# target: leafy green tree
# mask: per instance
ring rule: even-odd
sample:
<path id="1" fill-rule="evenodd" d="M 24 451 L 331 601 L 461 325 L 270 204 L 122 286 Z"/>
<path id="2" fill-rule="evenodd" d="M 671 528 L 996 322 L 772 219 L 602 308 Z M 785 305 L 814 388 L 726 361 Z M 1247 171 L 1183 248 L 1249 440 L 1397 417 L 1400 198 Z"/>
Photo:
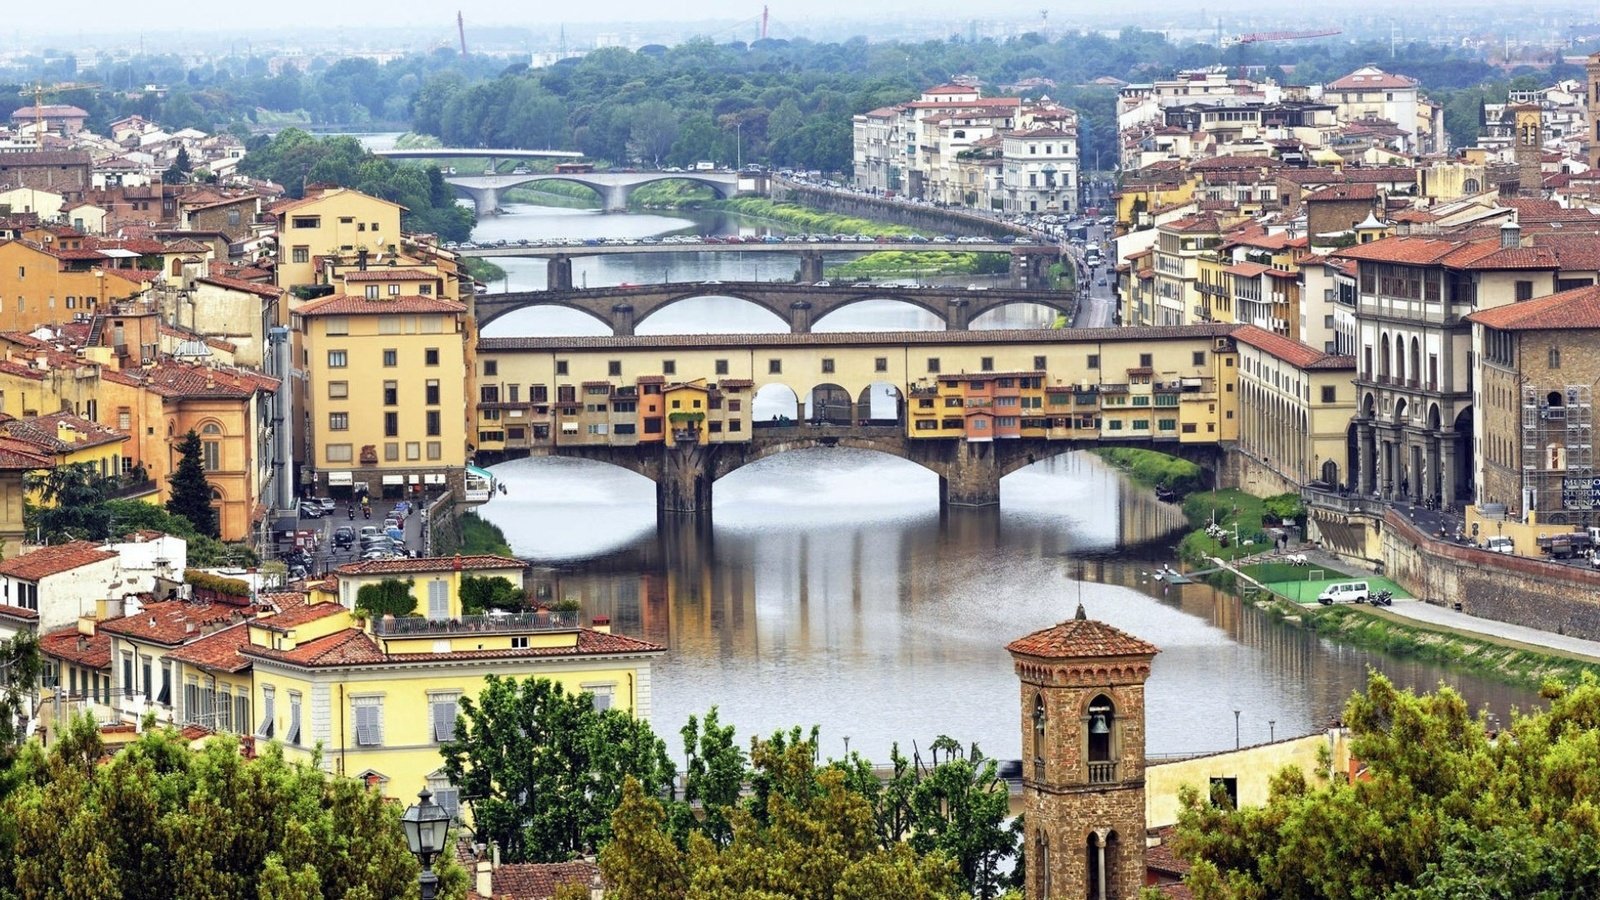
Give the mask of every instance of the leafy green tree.
<path id="1" fill-rule="evenodd" d="M 935 753 L 947 749 L 948 755 L 944 762 L 936 759 L 932 769 L 917 779 L 910 796 L 911 815 L 910 844 L 922 854 L 937 850 L 958 863 L 962 881 L 973 896 L 986 900 L 993 898 L 1004 888 L 1005 863 L 1016 853 L 1018 837 L 1006 824 L 1009 815 L 1009 787 L 998 777 L 997 760 L 986 759 L 974 744 L 965 756 L 958 743 L 944 735 L 934 742 Z"/>
<path id="2" fill-rule="evenodd" d="M 0 799 L 10 793 L 12 766 L 23 743 L 25 732 L 20 726 L 36 691 L 38 680 L 42 667 L 37 639 L 32 631 L 23 630 L 6 640 L 0 640 Z"/>
<path id="3" fill-rule="evenodd" d="M 228 565 L 249 566 L 259 564 L 259 554 L 252 545 L 242 542 L 227 543 L 198 533 L 187 518 L 172 513 L 163 507 L 137 500 L 111 500 L 104 505 L 111 515 L 111 536 L 119 536 L 142 530 L 158 531 L 186 539 L 189 565 L 199 568 Z"/>
<path id="4" fill-rule="evenodd" d="M 171 494 L 166 506 L 168 511 L 189 521 L 197 533 L 212 538 L 219 538 L 219 525 L 215 509 L 211 504 L 213 491 L 205 474 L 202 443 L 197 433 L 191 429 L 184 437 L 178 447 L 179 459 L 177 467 L 169 478 Z"/>
<path id="5" fill-rule="evenodd" d="M 274 744 L 255 759 L 244 759 L 235 740 L 219 735 L 197 752 L 174 730 L 151 728 L 106 762 L 92 721 L 77 720 L 47 753 L 33 743 L 19 763 L 26 771 L 17 788 L 1 802 L 0 895 L 28 900 L 50 898 L 161 900 L 172 897 L 379 900 L 417 897 L 418 863 L 408 850 L 399 821 L 400 809 L 354 779 L 331 778 L 313 764 L 288 763 Z M 464 898 L 467 875 L 447 854 L 441 861 L 441 897 Z"/>
<path id="6" fill-rule="evenodd" d="M 625 778 L 634 777 L 652 796 L 671 789 L 674 772 L 663 743 L 644 722 L 619 709 L 596 710 L 590 693 L 568 694 L 559 683 L 541 678 L 519 680 L 490 675 L 477 698 L 462 698 L 455 740 L 440 747 L 447 774 L 470 802 L 479 841 L 497 841 L 510 861 L 561 861 L 593 851 L 611 839 L 612 814 L 622 801 Z"/>
<path id="7" fill-rule="evenodd" d="M 25 480 L 28 488 L 38 494 L 42 504 L 25 510 L 26 525 L 29 531 L 49 542 L 60 542 L 70 540 L 103 540 L 110 536 L 112 517 L 107 507 L 107 498 L 116 486 L 115 480 L 101 475 L 97 465 L 87 462 L 56 466 L 43 473 L 30 473 Z"/>
<path id="8" fill-rule="evenodd" d="M 180 146 L 174 161 L 164 174 L 163 179 L 166 183 L 181 184 L 188 180 L 192 170 L 192 163 L 185 147 Z"/>
<path id="9" fill-rule="evenodd" d="M 402 580 L 393 578 L 385 578 L 376 583 L 362 585 L 357 591 L 355 608 L 364 611 L 371 616 L 380 618 L 386 615 L 401 617 L 414 615 L 416 608 L 416 601 L 412 591 L 414 583 L 411 579 Z"/>
<path id="10" fill-rule="evenodd" d="M 684 745 L 686 760 L 683 802 L 674 805 L 671 811 L 674 836 L 681 845 L 686 845 L 689 832 L 700 833 L 718 847 L 727 845 L 733 835 L 729 816 L 737 806 L 748 774 L 745 755 L 735 742 L 734 725 L 721 726 L 717 708 L 713 706 L 701 723 L 693 714 L 680 732 Z M 695 803 L 701 804 L 701 814 L 696 816 L 692 808 Z"/>
<path id="11" fill-rule="evenodd" d="M 961 895 L 956 865 L 941 853 L 922 855 L 904 843 L 884 850 L 877 841 L 870 802 L 848 787 L 845 770 L 834 766 L 818 767 L 815 741 L 795 730 L 752 745 L 752 786 L 764 785 L 764 793 L 730 812 L 731 838 L 723 847 L 698 832 L 690 834 L 687 849 L 681 849 L 666 836 L 667 817 L 660 801 L 631 783 L 612 820 L 616 839 L 601 853 L 600 865 L 619 900 L 673 896 L 696 900 L 723 898 L 899 898 L 906 900 L 937 900 Z"/>
<path id="12" fill-rule="evenodd" d="M 526 609 L 525 594 L 508 579 L 502 576 L 488 577 L 469 576 L 462 579 L 460 593 L 463 611 L 468 614 L 482 614 L 490 610 L 518 611 Z"/>
<path id="13" fill-rule="evenodd" d="M 1589 676 L 1570 688 L 1547 684 L 1548 711 L 1513 715 L 1510 728 L 1491 740 L 1485 713 L 1471 715 L 1460 695 L 1446 686 L 1424 697 L 1396 690 L 1388 680 L 1374 672 L 1365 693 L 1351 698 L 1343 718 L 1351 731 L 1351 753 L 1367 767 L 1363 779 L 1308 777 L 1291 768 L 1274 776 L 1266 806 L 1231 811 L 1191 790 L 1185 793 L 1174 847 L 1194 864 L 1187 882 L 1197 898 L 1399 898 L 1403 900 L 1588 896 L 1600 877 L 1600 765 L 1600 682 Z"/>

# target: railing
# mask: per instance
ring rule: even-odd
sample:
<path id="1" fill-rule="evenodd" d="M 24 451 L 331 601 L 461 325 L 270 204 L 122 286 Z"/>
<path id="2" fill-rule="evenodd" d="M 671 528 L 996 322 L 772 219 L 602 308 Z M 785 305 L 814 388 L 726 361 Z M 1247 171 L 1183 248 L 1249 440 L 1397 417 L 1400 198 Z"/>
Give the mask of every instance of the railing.
<path id="1" fill-rule="evenodd" d="M 570 630 L 578 627 L 580 614 L 576 611 L 550 611 L 550 612 L 468 616 L 446 620 L 437 620 L 416 616 L 376 619 L 373 623 L 373 633 L 386 637 L 524 632 Z"/>
<path id="2" fill-rule="evenodd" d="M 137 479 L 126 477 L 120 478 L 121 484 L 107 492 L 107 499 L 125 499 L 144 495 L 157 491 L 159 486 L 156 481 L 147 477 Z"/>
<path id="3" fill-rule="evenodd" d="M 1386 508 L 1383 500 L 1362 496 L 1353 492 L 1342 493 L 1306 487 L 1301 490 L 1302 497 L 1311 507 L 1347 513 L 1358 513 L 1382 515 Z"/>
<path id="4" fill-rule="evenodd" d="M 1093 785 L 1114 783 L 1115 779 L 1116 762 L 1112 761 L 1105 762 L 1088 762 L 1089 783 Z"/>

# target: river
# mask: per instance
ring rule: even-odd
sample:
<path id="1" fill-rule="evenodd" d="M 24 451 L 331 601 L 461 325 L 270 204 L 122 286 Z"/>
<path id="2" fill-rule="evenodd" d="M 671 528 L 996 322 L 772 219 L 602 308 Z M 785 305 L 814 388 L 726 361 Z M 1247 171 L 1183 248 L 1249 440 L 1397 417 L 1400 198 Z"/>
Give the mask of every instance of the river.
<path id="1" fill-rule="evenodd" d="M 1205 584 L 1166 586 L 1146 573 L 1172 559 L 1183 516 L 1085 453 L 1050 459 L 1006 477 L 999 509 L 939 511 L 936 476 L 911 463 L 863 451 L 816 449 L 781 454 L 735 472 L 717 483 L 712 525 L 657 528 L 653 485 L 628 471 L 572 459 L 524 459 L 494 468 L 509 490 L 480 511 L 504 530 L 516 554 L 534 561 L 546 597 L 580 599 L 586 616 L 609 615 L 617 631 L 662 643 L 671 651 L 654 667 L 652 723 L 676 754 L 681 724 L 714 705 L 746 736 L 794 726 L 822 725 L 824 753 L 838 755 L 846 744 L 881 761 L 893 742 L 924 747 L 943 733 L 1009 759 L 1020 755 L 1018 692 L 1005 642 L 1070 617 L 1080 599 L 1090 614 L 1161 646 L 1148 689 L 1148 753 L 1159 754 L 1221 750 L 1242 743 L 1306 733 L 1328 724 L 1372 667 L 1417 690 L 1448 682 L 1504 719 L 1511 706 L 1536 702 L 1533 692 L 1475 676 L 1344 647 L 1283 624 Z M 717 215 L 605 215 L 577 210 L 512 206 L 509 213 L 481 224 L 473 239 L 647 235 L 759 227 Z M 660 280 L 663 265 L 670 280 L 732 280 L 751 262 L 712 253 L 575 260 L 593 285 Z M 731 297 L 682 303 L 641 323 L 640 333 L 781 331 L 775 318 Z M 597 333 L 586 318 L 552 309 L 503 316 L 487 330 L 490 335 Z M 837 312 L 840 329 L 937 328 L 922 312 L 890 301 Z M 514 291 L 542 286 L 542 261 L 502 259 Z"/>

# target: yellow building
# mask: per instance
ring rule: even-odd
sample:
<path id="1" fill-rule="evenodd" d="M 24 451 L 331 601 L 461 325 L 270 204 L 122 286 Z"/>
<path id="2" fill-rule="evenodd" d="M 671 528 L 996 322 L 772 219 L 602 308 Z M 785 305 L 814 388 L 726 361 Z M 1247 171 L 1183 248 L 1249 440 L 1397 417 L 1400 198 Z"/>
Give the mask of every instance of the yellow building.
<path id="1" fill-rule="evenodd" d="M 470 326 L 465 305 L 436 297 L 409 295 L 368 297 L 339 294 L 304 303 L 294 314 L 293 325 L 300 341 L 300 366 L 306 374 L 302 451 L 316 483 L 339 492 L 352 490 L 394 496 L 420 491 L 422 485 L 442 485 L 462 472 L 467 452 L 467 347 Z"/>
<path id="2" fill-rule="evenodd" d="M 318 277 L 318 258 L 343 254 L 354 255 L 364 250 L 372 257 L 380 253 L 398 254 L 402 238 L 400 220 L 404 208 L 397 204 L 345 188 L 320 187 L 309 191 L 304 198 L 277 203 L 269 212 L 277 219 L 278 255 L 276 273 L 278 286 L 287 289 L 324 283 Z"/>
<path id="3" fill-rule="evenodd" d="M 1352 383 L 1355 370 L 1355 357 L 1333 355 L 1253 326 L 1242 326 L 1232 334 L 1239 347 L 1239 387 L 1242 415 L 1238 447 L 1243 456 L 1255 464 L 1242 480 L 1251 492 L 1267 494 L 1298 490 L 1303 485 L 1319 480 L 1332 487 L 1346 483 L 1350 475 L 1349 434 L 1357 396 Z"/>
<path id="4" fill-rule="evenodd" d="M 71 265 L 62 257 L 76 251 L 48 250 L 26 240 L 0 241 L 0 331 L 31 331 L 41 325 L 71 321 L 76 315 L 90 313 L 114 300 L 124 300 L 144 294 L 149 285 L 134 272 L 101 265 Z M 80 253 L 99 257 L 93 250 Z"/>
<path id="5" fill-rule="evenodd" d="M 592 692 L 596 704 L 622 709 L 644 718 L 650 713 L 651 662 L 665 650 L 655 644 L 609 633 L 609 626 L 579 627 L 575 613 L 546 612 L 495 616 L 462 616 L 458 589 L 463 578 L 506 576 L 521 588 L 523 563 L 504 557 L 471 556 L 369 561 L 343 567 L 336 572 L 338 602 L 319 602 L 249 622 L 249 643 L 238 651 L 251 661 L 253 676 L 252 715 L 256 740 L 278 740 L 290 756 L 306 759 L 320 746 L 322 767 L 336 774 L 361 778 L 393 798 L 403 800 L 427 785 L 452 805 L 458 799 L 442 773 L 438 746 L 452 737 L 459 700 L 477 695 L 489 673 L 518 678 L 545 677 L 562 684 L 569 692 Z M 423 616 L 365 620 L 348 609 L 361 585 L 387 578 L 411 579 Z"/>
<path id="6" fill-rule="evenodd" d="M 47 415 L 16 419 L 0 422 L 0 445 L 47 458 L 51 463 L 34 474 L 42 474 L 48 468 L 86 464 L 104 478 L 121 478 L 129 435 L 68 412 L 58 412 Z M 34 492 L 29 501 L 36 504 L 47 503 Z M 157 487 L 150 483 L 147 494 L 154 496 Z"/>

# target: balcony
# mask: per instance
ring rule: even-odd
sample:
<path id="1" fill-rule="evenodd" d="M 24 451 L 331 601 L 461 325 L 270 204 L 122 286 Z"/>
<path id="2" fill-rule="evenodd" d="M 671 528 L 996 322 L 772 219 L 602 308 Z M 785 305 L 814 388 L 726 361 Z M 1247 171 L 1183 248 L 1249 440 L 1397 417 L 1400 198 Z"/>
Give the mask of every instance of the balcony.
<path id="1" fill-rule="evenodd" d="M 1089 784 L 1093 785 L 1110 784 L 1115 782 L 1116 776 L 1116 764 L 1113 760 L 1103 762 L 1088 762 L 1088 776 Z"/>
<path id="2" fill-rule="evenodd" d="M 136 468 L 116 479 L 117 486 L 107 492 L 106 499 L 131 499 L 155 493 L 159 490 L 159 485 L 155 480 L 148 478 L 143 468 Z"/>
<path id="3" fill-rule="evenodd" d="M 373 634 L 386 637 L 427 636 L 495 633 L 521 633 L 539 631 L 568 631 L 578 627 L 580 614 L 576 611 L 550 611 L 546 612 L 493 615 L 465 616 L 456 619 L 438 620 L 415 616 L 395 618 L 384 617 L 373 621 Z"/>

